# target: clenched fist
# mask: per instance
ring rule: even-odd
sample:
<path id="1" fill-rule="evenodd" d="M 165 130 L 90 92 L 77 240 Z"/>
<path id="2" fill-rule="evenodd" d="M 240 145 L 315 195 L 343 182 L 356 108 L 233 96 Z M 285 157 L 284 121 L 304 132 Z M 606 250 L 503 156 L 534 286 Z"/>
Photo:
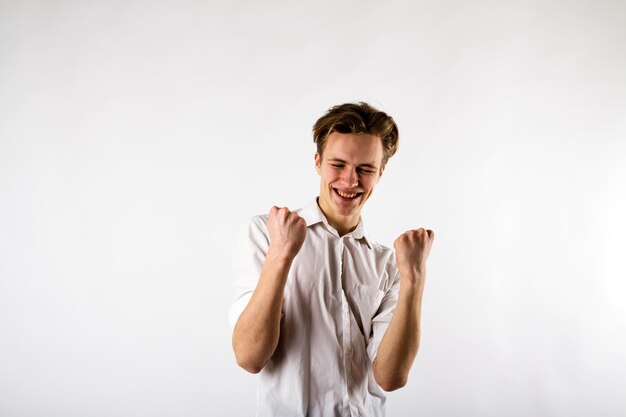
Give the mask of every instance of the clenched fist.
<path id="1" fill-rule="evenodd" d="M 430 230 L 421 229 L 407 231 L 398 237 L 394 242 L 396 261 L 398 268 L 402 276 L 411 276 L 423 278 L 426 272 L 426 263 L 434 238 L 434 232 Z"/>
<path id="2" fill-rule="evenodd" d="M 269 212 L 268 225 L 268 229 L 270 237 L 270 245 L 267 256 L 274 260 L 292 261 L 301 248 L 305 239 L 307 230 L 305 220 L 293 212 L 290 212 L 287 207 L 280 208 L 273 206 Z"/>

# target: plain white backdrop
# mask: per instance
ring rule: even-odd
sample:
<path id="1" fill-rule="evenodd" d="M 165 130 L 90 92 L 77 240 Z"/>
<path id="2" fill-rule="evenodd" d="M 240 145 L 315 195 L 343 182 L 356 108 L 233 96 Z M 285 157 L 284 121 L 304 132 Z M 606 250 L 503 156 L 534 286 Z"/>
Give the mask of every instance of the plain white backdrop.
<path id="1" fill-rule="evenodd" d="M 267 212 L 273 204 L 299 208 L 316 197 L 320 182 L 313 165 L 312 123 L 330 106 L 347 101 L 367 101 L 393 115 L 400 128 L 401 143 L 363 215 L 369 233 L 388 246 L 405 229 L 426 226 L 436 231 L 424 301 L 422 344 L 407 387 L 388 396 L 389 416 L 626 416 L 626 265 L 626 4 L 622 1 L 349 1 L 0 1 L 0 416 L 248 416 L 254 413 L 256 378 L 235 366 L 226 315 L 231 301 L 231 257 L 236 235 L 249 216 Z"/>

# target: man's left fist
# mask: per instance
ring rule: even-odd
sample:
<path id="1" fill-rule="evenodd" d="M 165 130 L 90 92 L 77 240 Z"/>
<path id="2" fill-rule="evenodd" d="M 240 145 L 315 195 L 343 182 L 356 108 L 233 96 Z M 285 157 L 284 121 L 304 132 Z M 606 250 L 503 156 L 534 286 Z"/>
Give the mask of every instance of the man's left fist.
<path id="1" fill-rule="evenodd" d="M 414 273 L 423 277 L 426 272 L 426 263 L 434 238 L 434 231 L 420 228 L 416 230 L 409 230 L 398 237 L 394 242 L 396 262 L 401 274 Z"/>

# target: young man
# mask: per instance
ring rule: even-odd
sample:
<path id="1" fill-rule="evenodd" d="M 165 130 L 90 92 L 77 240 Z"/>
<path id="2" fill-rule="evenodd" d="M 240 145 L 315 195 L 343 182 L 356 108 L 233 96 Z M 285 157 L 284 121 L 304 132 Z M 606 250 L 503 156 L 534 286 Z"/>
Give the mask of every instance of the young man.
<path id="1" fill-rule="evenodd" d="M 421 302 L 426 272 L 426 263 L 434 237 L 432 230 L 417 229 L 405 232 L 394 241 L 395 254 L 366 235 L 360 213 L 381 177 L 387 162 L 397 149 L 398 129 L 392 118 L 365 103 L 349 103 L 333 107 L 315 123 L 313 130 L 316 145 L 315 166 L 321 178 L 319 197 L 305 208 L 292 212 L 285 208 L 272 207 L 268 215 L 253 217 L 237 248 L 235 256 L 235 285 L 237 296 L 230 313 L 231 324 L 234 328 L 232 341 L 237 363 L 251 373 L 260 373 L 257 416 L 384 416 L 384 391 L 391 391 L 404 386 L 419 346 Z"/>

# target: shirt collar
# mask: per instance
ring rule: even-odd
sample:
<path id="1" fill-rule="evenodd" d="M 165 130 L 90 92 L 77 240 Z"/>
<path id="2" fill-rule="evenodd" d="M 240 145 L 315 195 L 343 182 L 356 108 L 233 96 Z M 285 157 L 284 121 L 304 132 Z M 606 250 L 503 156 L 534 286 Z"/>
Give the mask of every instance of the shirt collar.
<path id="1" fill-rule="evenodd" d="M 320 208 L 317 202 L 317 198 L 306 206 L 302 208 L 298 214 L 304 219 L 308 228 L 318 223 L 324 223 L 328 230 L 338 236 L 337 232 L 333 227 L 329 225 L 327 220 Z M 355 230 L 345 235 L 346 236 L 351 236 L 355 239 L 364 239 L 367 245 L 371 248 L 370 242 L 365 234 L 363 222 L 361 216 Z"/>

